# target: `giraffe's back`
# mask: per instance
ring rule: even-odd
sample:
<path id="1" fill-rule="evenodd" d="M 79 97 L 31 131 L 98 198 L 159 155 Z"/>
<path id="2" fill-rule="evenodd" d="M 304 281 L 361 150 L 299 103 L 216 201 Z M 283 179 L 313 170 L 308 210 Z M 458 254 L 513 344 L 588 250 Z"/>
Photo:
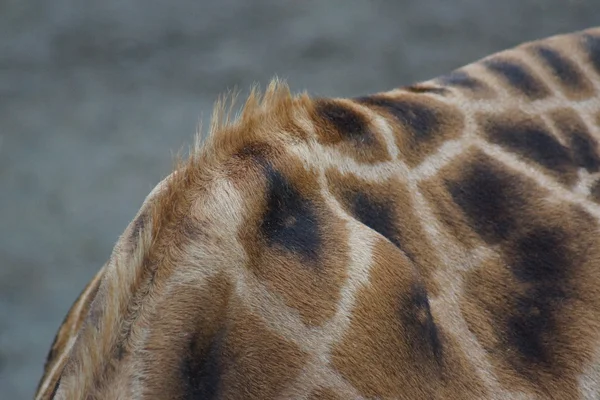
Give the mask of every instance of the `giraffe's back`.
<path id="1" fill-rule="evenodd" d="M 110 258 L 74 304 L 57 334 L 38 391 L 38 399 L 374 399 L 600 399 L 600 28 L 525 44 L 469 65 L 441 77 L 404 88 L 354 99 L 311 99 L 305 95 L 292 97 L 283 85 L 272 84 L 262 98 L 251 96 L 238 120 L 230 122 L 218 111 L 207 142 L 152 192 L 118 242 Z"/>

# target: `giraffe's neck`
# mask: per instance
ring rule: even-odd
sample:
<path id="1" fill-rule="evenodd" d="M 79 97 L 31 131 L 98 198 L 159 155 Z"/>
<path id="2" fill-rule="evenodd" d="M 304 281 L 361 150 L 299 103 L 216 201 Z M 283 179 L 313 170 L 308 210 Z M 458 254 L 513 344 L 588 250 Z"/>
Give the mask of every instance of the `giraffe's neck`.
<path id="1" fill-rule="evenodd" d="M 117 245 L 110 260 L 72 308 L 53 347 L 37 398 L 251 398 L 347 399 L 352 398 L 407 398 L 500 399 L 533 398 L 590 399 L 600 392 L 600 292 L 598 221 L 600 217 L 600 155 L 600 30 L 592 30 L 531 43 L 488 58 L 431 81 L 356 99 L 291 98 L 285 91 L 270 89 L 262 102 L 251 97 L 237 124 L 214 125 L 213 134 L 191 160 L 150 196 Z"/>

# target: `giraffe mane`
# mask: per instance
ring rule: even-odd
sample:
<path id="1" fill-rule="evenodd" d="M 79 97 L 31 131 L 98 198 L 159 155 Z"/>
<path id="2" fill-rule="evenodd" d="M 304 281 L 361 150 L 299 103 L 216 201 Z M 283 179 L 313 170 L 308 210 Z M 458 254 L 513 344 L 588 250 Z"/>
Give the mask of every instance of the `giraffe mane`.
<path id="1" fill-rule="evenodd" d="M 289 136 L 289 127 L 292 119 L 299 114 L 310 111 L 313 101 L 306 92 L 294 95 L 285 81 L 274 76 L 263 93 L 257 83 L 253 85 L 247 98 L 236 113 L 236 106 L 239 94 L 234 90 L 222 95 L 214 104 L 208 130 L 204 132 L 200 121 L 194 140 L 186 160 L 180 154 L 175 157 L 173 171 L 165 181 L 165 186 L 159 199 L 153 205 L 151 214 L 153 222 L 152 226 L 153 238 L 157 235 L 165 221 L 169 219 L 169 211 L 180 194 L 185 193 L 185 186 L 203 177 L 210 168 L 227 160 L 241 151 L 247 146 L 263 141 L 272 141 L 276 138 L 282 139 Z M 151 246 L 152 240 L 147 244 Z"/>

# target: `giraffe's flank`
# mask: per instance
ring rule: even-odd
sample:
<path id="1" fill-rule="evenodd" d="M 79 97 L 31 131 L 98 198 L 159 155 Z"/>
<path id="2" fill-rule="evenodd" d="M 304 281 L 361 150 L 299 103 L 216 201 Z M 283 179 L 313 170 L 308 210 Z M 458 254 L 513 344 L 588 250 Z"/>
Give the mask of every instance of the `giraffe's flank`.
<path id="1" fill-rule="evenodd" d="M 313 99 L 306 95 L 292 96 L 284 84 L 273 82 L 262 96 L 254 91 L 234 121 L 222 105 L 216 108 L 209 138 L 150 195 L 117 244 L 108 262 L 83 292 L 63 322 L 51 349 L 36 399 L 272 399 L 597 399 L 600 395 L 600 234 L 600 28 L 527 43 L 468 65 L 438 78 L 387 92 L 351 99 Z"/>

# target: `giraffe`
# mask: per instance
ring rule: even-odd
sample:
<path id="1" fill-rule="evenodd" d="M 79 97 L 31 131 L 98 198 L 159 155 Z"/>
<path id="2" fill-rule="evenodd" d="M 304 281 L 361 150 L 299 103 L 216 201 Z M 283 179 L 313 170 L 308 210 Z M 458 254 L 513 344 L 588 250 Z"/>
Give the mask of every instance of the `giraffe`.
<path id="1" fill-rule="evenodd" d="M 293 95 L 284 83 L 274 80 L 263 94 L 253 91 L 237 116 L 222 100 L 217 104 L 206 141 L 197 140 L 189 158 L 154 188 L 117 242 L 108 261 L 85 288 L 63 321 L 48 356 L 35 399 L 599 399 L 600 391 L 600 27 L 520 44 L 431 80 L 358 98 L 311 98 L 305 93 Z"/>

